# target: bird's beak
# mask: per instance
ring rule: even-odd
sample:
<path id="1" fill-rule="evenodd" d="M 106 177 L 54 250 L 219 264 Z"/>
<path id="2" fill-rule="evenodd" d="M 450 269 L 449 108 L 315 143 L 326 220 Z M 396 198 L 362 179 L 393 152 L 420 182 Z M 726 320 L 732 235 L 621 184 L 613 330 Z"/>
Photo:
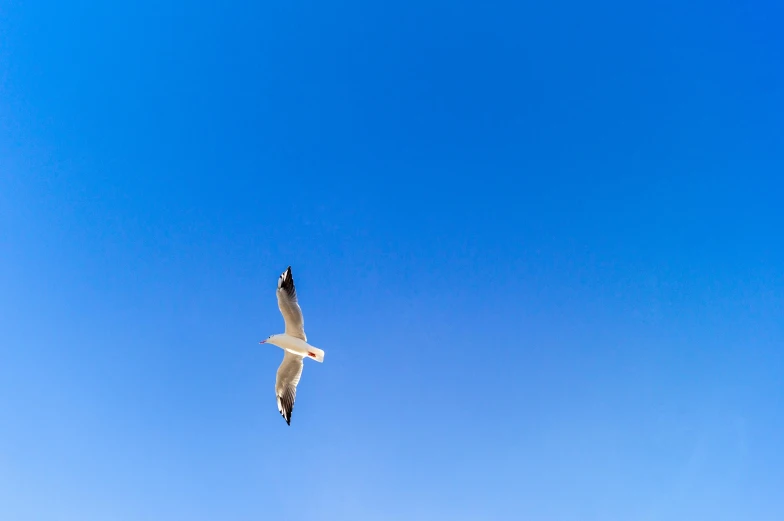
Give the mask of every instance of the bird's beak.
<path id="1" fill-rule="evenodd" d="M 261 344 L 266 343 L 266 340 L 264 340 L 262 341 L 258 342 Z"/>

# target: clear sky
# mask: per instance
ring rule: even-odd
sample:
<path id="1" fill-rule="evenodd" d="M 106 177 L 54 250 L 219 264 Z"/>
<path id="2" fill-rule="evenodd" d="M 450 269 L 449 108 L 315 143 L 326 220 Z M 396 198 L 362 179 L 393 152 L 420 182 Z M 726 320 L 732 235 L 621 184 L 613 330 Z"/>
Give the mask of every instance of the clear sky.
<path id="1" fill-rule="evenodd" d="M 7 521 L 479 520 L 608 521 L 781 520 L 784 516 L 784 179 L 784 10 L 779 2 L 576 2 L 294 2 L 0 2 L 0 519 Z M 327 351 L 324 365 L 306 361 L 290 428 L 275 409 L 274 376 L 283 353 L 258 341 L 284 329 L 273 292 L 278 275 L 292 264 L 310 342 Z"/>

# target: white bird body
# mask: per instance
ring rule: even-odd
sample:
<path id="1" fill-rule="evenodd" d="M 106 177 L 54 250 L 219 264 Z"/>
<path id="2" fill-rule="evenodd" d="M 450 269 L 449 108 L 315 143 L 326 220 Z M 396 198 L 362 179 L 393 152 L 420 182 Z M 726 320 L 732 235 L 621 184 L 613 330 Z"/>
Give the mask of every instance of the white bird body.
<path id="1" fill-rule="evenodd" d="M 322 363 L 324 358 L 324 351 L 311 345 L 297 337 L 290 336 L 286 334 L 278 334 L 270 337 L 263 342 L 278 346 L 288 353 L 301 357 L 307 357 Z"/>
<path id="2" fill-rule="evenodd" d="M 307 343 L 307 338 L 304 331 L 304 319 L 298 302 L 290 265 L 279 278 L 276 292 L 280 311 L 283 316 L 285 325 L 285 333 L 273 335 L 261 342 L 276 345 L 284 350 L 284 358 L 277 371 L 275 387 L 278 409 L 289 426 L 296 394 L 296 389 L 301 377 L 304 358 L 309 358 L 321 363 L 324 359 L 324 351 Z"/>

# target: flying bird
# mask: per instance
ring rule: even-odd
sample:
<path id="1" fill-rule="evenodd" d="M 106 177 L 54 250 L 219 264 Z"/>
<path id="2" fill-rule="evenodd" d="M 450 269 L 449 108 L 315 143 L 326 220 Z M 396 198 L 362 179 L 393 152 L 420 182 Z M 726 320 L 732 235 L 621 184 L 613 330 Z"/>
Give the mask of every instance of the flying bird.
<path id="1" fill-rule="evenodd" d="M 285 330 L 283 334 L 272 335 L 259 344 L 269 343 L 284 349 L 283 360 L 277 371 L 275 387 L 278 409 L 289 426 L 296 395 L 296 389 L 301 377 L 303 369 L 303 359 L 307 357 L 323 364 L 324 356 L 324 351 L 308 344 L 304 328 L 304 319 L 299 305 L 292 275 L 291 265 L 279 277 L 276 290 L 279 309 L 284 318 Z"/>

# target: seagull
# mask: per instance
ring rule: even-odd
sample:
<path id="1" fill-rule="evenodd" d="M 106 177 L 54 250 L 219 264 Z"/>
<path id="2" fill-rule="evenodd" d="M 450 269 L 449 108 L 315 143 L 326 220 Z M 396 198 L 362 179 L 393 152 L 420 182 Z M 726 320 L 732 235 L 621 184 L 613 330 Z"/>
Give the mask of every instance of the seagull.
<path id="1" fill-rule="evenodd" d="M 272 335 L 259 344 L 272 344 L 285 350 L 283 360 L 277 371 L 275 388 L 278 410 L 289 426 L 296 395 L 296 388 L 300 380 L 303 368 L 303 359 L 307 357 L 321 363 L 324 359 L 324 351 L 308 344 L 306 335 L 304 331 L 304 319 L 298 302 L 290 265 L 279 277 L 276 292 L 280 311 L 283 316 L 285 325 L 285 333 Z"/>

